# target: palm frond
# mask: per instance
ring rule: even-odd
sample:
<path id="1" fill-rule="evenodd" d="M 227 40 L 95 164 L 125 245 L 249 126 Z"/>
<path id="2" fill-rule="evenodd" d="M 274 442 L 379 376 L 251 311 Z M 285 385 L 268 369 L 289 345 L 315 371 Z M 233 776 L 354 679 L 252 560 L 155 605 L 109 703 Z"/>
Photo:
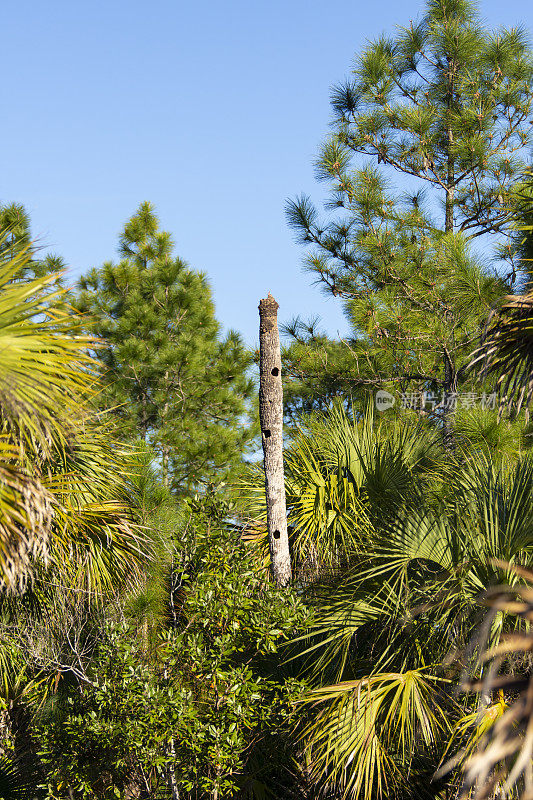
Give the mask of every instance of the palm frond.
<path id="1" fill-rule="evenodd" d="M 491 314 L 480 347 L 472 354 L 469 369 L 477 365 L 482 366 L 481 377 L 496 375 L 496 385 L 500 394 L 502 409 L 517 414 L 523 406 L 529 406 L 533 397 L 533 292 L 524 295 L 508 296 L 499 311 Z"/>
<path id="2" fill-rule="evenodd" d="M 42 464 L 47 476 L 44 484 L 56 500 L 57 505 L 49 539 L 48 560 L 59 582 L 71 584 L 95 596 L 108 593 L 116 583 L 133 583 L 139 576 L 139 569 L 151 556 L 151 545 L 134 518 L 136 500 L 132 492 L 127 493 L 131 477 L 128 471 L 134 469 L 133 452 L 116 442 L 100 420 L 95 421 L 90 415 L 79 428 L 69 451 L 63 458 L 53 459 Z"/>
<path id="3" fill-rule="evenodd" d="M 132 498 L 126 497 L 128 455 L 117 446 L 103 422 L 92 410 L 91 401 L 98 389 L 94 364 L 88 349 L 95 344 L 91 338 L 80 335 L 79 315 L 71 312 L 65 303 L 66 291 L 52 287 L 56 276 L 50 275 L 29 281 L 20 277 L 29 258 L 28 250 L 18 250 L 14 256 L 0 248 L 0 584 L 14 589 L 25 580 L 39 559 L 52 564 L 60 574 L 78 580 L 82 572 L 89 591 L 103 591 L 116 578 L 134 577 L 137 565 L 144 557 L 140 550 L 142 540 L 128 510 Z"/>
<path id="4" fill-rule="evenodd" d="M 33 800 L 39 794 L 38 789 L 38 776 L 36 772 L 28 769 L 28 764 L 18 758 L 5 755 L 0 756 L 0 798 L 3 800 Z"/>
<path id="5" fill-rule="evenodd" d="M 57 276 L 49 275 L 30 281 L 16 280 L 21 268 L 28 259 L 28 252 L 22 251 L 12 259 L 0 260 L 0 400 L 1 418 L 4 430 L 35 452 L 48 452 L 51 447 L 64 447 L 68 445 L 69 417 L 75 418 L 79 412 L 80 402 L 92 393 L 95 375 L 90 373 L 92 362 L 87 351 L 93 340 L 80 334 L 78 316 L 63 306 L 64 291 L 48 289 Z"/>
<path id="6" fill-rule="evenodd" d="M 296 560 L 304 564 L 311 561 L 316 564 L 316 572 L 338 567 L 340 558 L 345 560 L 362 549 L 364 543 L 372 539 L 372 530 L 404 503 L 418 481 L 429 485 L 433 475 L 443 468 L 438 433 L 416 422 L 403 425 L 398 421 L 392 424 L 376 423 L 371 406 L 350 416 L 341 406 L 334 405 L 326 417 L 311 416 L 298 431 L 285 453 L 285 483 L 292 552 Z M 237 486 L 237 500 L 241 508 L 253 519 L 264 520 L 266 513 L 263 478 L 260 468 L 256 465 L 250 469 L 246 484 Z"/>
<path id="7" fill-rule="evenodd" d="M 0 574 L 9 585 L 19 585 L 27 575 L 32 559 L 47 556 L 50 532 L 55 509 L 55 500 L 51 493 L 38 478 L 31 475 L 20 464 L 17 450 L 7 436 L 0 436 Z"/>
<path id="8" fill-rule="evenodd" d="M 313 771 L 326 788 L 336 789 L 346 798 L 361 798 L 382 797 L 392 793 L 402 783 L 411 763 L 414 750 L 422 742 L 427 746 L 434 744 L 447 726 L 445 714 L 438 702 L 438 679 L 422 670 L 412 670 L 401 673 L 379 673 L 363 679 L 336 684 L 311 691 L 303 701 L 315 714 L 303 733 L 310 752 Z"/>
<path id="9" fill-rule="evenodd" d="M 511 589 L 504 587 L 494 587 L 486 594 L 486 603 L 497 611 L 517 616 L 519 630 L 508 635 L 486 653 L 487 668 L 482 681 L 474 682 L 465 688 L 479 692 L 480 698 L 492 698 L 489 702 L 480 702 L 480 711 L 472 724 L 478 726 L 479 734 L 474 737 L 473 746 L 469 744 L 443 767 L 443 771 L 450 770 L 461 764 L 463 776 L 462 797 L 472 796 L 477 800 L 483 800 L 498 793 L 506 797 L 516 795 L 525 799 L 533 796 L 533 680 L 530 667 L 533 650 L 533 637 L 530 632 L 533 621 L 533 573 L 522 568 L 509 566 L 520 583 Z M 482 717 L 493 709 L 490 720 L 484 722 Z"/>

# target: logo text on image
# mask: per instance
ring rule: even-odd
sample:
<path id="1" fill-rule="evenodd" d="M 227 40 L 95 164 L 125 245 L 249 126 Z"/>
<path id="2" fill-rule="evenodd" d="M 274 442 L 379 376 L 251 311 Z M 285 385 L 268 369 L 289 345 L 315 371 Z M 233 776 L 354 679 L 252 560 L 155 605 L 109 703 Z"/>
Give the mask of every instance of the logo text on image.
<path id="1" fill-rule="evenodd" d="M 383 390 L 377 390 L 375 397 L 375 404 L 378 411 L 383 411 L 394 406 L 395 402 L 395 397 L 387 391 Z"/>

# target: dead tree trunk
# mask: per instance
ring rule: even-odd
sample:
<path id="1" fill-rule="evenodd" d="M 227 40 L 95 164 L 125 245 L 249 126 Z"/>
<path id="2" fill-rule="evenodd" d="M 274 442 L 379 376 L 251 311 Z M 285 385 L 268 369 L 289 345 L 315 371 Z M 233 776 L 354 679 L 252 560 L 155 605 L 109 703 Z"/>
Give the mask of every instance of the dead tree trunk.
<path id="1" fill-rule="evenodd" d="M 267 520 L 272 572 L 278 586 L 287 585 L 291 580 L 291 568 L 287 527 L 283 458 L 283 396 L 281 376 L 281 360 L 279 334 L 277 322 L 278 304 L 269 292 L 268 298 L 261 300 L 259 305 L 260 325 L 260 376 L 259 409 L 264 461 Z"/>

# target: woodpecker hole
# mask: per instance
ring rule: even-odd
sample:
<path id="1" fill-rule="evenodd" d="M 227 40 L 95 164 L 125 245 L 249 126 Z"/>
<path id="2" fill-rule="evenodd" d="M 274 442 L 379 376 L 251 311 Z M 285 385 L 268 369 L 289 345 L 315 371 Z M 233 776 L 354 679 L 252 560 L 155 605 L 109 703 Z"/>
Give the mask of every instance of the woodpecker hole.
<path id="1" fill-rule="evenodd" d="M 269 438 L 271 435 L 271 431 L 269 430 L 264 430 L 263 433 L 265 438 Z"/>
<path id="2" fill-rule="evenodd" d="M 271 370 L 271 374 L 274 376 L 278 376 L 279 374 L 279 369 L 276 367 L 275 367 Z"/>
<path id="3" fill-rule="evenodd" d="M 273 538 L 275 539 L 279 539 L 281 534 L 279 530 L 275 530 L 273 533 Z"/>

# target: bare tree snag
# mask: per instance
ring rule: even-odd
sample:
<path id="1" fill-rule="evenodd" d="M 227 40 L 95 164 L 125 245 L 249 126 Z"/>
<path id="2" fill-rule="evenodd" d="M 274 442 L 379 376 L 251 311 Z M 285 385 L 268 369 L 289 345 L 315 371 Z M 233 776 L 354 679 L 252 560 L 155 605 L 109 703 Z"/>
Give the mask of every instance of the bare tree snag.
<path id="1" fill-rule="evenodd" d="M 278 304 L 269 292 L 268 298 L 260 300 L 259 308 L 260 322 L 260 375 L 259 410 L 264 462 L 268 533 L 273 576 L 278 586 L 287 585 L 291 580 L 291 567 L 287 527 L 283 456 L 283 395 L 281 375 L 281 361 L 280 344 L 277 317 Z"/>

